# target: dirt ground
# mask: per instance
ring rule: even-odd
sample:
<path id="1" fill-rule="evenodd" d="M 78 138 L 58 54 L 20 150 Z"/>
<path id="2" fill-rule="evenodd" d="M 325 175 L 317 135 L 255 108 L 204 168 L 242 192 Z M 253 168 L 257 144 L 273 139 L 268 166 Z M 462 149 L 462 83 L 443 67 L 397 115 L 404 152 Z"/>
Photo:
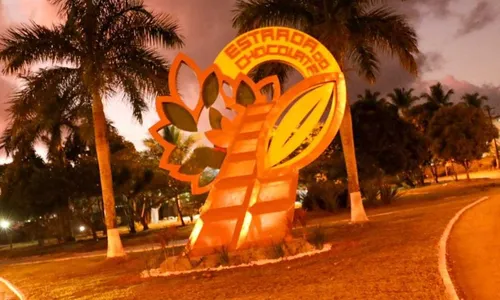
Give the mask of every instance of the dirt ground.
<path id="1" fill-rule="evenodd" d="M 105 261 L 101 258 L 84 259 L 24 266 L 1 266 L 0 275 L 9 279 L 32 299 L 445 299 L 444 290 L 437 268 L 437 243 L 447 223 L 458 210 L 483 196 L 500 192 L 499 185 L 492 181 L 482 180 L 469 183 L 459 182 L 413 190 L 392 206 L 370 210 L 371 222 L 363 225 L 350 225 L 345 222 L 331 223 L 326 230 L 328 241 L 333 244 L 333 250 L 319 255 L 279 264 L 214 272 L 196 276 L 190 275 L 148 279 L 141 279 L 139 275 L 141 271 L 158 265 L 161 260 L 161 252 L 149 252 L 131 255 L 123 262 Z M 327 224 L 333 220 L 342 220 L 345 215 L 316 219 L 317 224 Z"/>
<path id="2" fill-rule="evenodd" d="M 491 195 L 489 200 L 487 200 L 467 211 L 456 224 L 453 229 L 448 244 L 448 258 L 452 275 L 455 285 L 459 291 L 459 295 L 465 299 L 483 300 L 500 299 L 500 195 Z"/>

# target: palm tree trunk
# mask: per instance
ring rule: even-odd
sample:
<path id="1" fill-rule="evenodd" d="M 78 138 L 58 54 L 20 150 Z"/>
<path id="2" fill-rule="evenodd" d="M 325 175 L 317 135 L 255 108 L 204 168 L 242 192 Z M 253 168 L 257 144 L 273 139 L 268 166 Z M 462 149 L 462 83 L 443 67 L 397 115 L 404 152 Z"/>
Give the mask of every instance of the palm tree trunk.
<path id="1" fill-rule="evenodd" d="M 109 146 L 107 138 L 107 126 L 101 97 L 99 92 L 93 92 L 93 119 L 96 149 L 98 161 L 103 200 L 104 211 L 106 228 L 107 228 L 108 245 L 107 258 L 125 256 L 118 229 L 116 227 L 116 221 L 115 202 L 113 188 Z"/>
<path id="2" fill-rule="evenodd" d="M 351 112 L 349 104 L 347 103 L 343 120 L 340 129 L 340 133 L 348 179 L 348 187 L 351 209 L 351 222 L 355 223 L 368 221 L 361 197 L 357 166 L 353 133 Z"/>

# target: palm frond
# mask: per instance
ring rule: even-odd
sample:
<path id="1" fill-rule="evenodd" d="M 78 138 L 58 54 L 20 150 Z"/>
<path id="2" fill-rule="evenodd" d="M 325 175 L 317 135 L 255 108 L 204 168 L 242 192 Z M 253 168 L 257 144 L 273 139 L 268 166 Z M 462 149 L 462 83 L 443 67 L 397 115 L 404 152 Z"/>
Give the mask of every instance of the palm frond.
<path id="1" fill-rule="evenodd" d="M 376 54 L 374 47 L 366 43 L 361 42 L 357 42 L 356 45 L 353 45 L 347 57 L 351 61 L 357 66 L 358 72 L 360 76 L 365 78 L 371 83 L 375 82 L 376 78 L 379 73 L 379 61 Z"/>
<path id="2" fill-rule="evenodd" d="M 144 99 L 143 94 L 140 90 L 134 78 L 132 78 L 124 74 L 117 74 L 120 81 L 120 85 L 124 92 L 125 93 L 124 98 L 132 107 L 132 111 L 133 115 L 140 124 L 142 124 L 143 118 L 143 114 L 147 109 L 148 107 Z"/>
<path id="3" fill-rule="evenodd" d="M 463 101 L 467 106 L 479 108 L 483 107 L 483 103 L 486 101 L 488 101 L 488 97 L 487 97 L 476 92 L 477 93 L 467 93 L 462 96 L 462 99 Z"/>
<path id="4" fill-rule="evenodd" d="M 256 82 L 257 82 L 269 76 L 276 75 L 280 83 L 280 87 L 283 91 L 285 82 L 287 82 L 290 72 L 294 69 L 290 66 L 282 63 L 273 62 L 269 63 L 265 63 L 258 66 L 249 73 L 250 77 Z M 269 87 L 269 90 L 265 92 L 268 92 L 273 88 Z"/>
<path id="5" fill-rule="evenodd" d="M 417 35 L 415 31 L 409 24 L 404 16 L 396 13 L 385 5 L 372 10 L 363 15 L 359 16 L 356 20 L 356 30 L 362 38 L 367 40 L 375 46 L 375 48 L 398 58 L 402 66 L 408 71 L 413 74 L 418 74 L 418 67 L 416 61 L 416 56 L 419 52 Z"/>
<path id="6" fill-rule="evenodd" d="M 18 72 L 31 65 L 45 61 L 58 62 L 67 62 L 77 64 L 81 58 L 81 53 L 70 40 L 68 34 L 63 25 L 55 25 L 51 28 L 50 28 L 33 23 L 15 28 L 10 28 L 5 34 L 0 37 L 0 59 L 5 65 L 4 72 L 11 74 Z"/>
<path id="7" fill-rule="evenodd" d="M 109 58 L 110 63 L 106 67 L 105 71 L 108 77 L 113 80 L 109 83 L 119 89 L 119 84 L 120 80 L 116 81 L 116 74 L 123 74 L 131 78 L 141 92 L 155 96 L 156 94 L 169 95 L 168 82 L 169 66 L 167 61 L 160 55 L 151 49 L 138 47 L 131 47 L 118 53 L 113 57 Z"/>
<path id="8" fill-rule="evenodd" d="M 239 33 L 246 32 L 260 27 L 271 26 L 287 26 L 307 31 L 314 22 L 314 17 L 312 7 L 306 1 L 290 0 L 237 0 L 233 10 L 234 15 L 233 20 L 233 27 L 238 29 Z"/>
<path id="9" fill-rule="evenodd" d="M 83 86 L 79 69 L 63 67 L 56 67 L 51 69 L 41 69 L 33 74 L 23 77 L 24 87 L 18 91 L 10 101 L 9 113 L 10 121 L 8 130 L 9 138 L 2 138 L 2 146 L 8 151 L 19 150 L 40 141 L 48 146 L 49 154 L 49 159 L 61 159 L 61 147 L 65 137 L 77 128 L 82 117 L 91 118 L 89 114 L 84 116 L 83 112 L 90 112 L 91 98 Z"/>
<path id="10" fill-rule="evenodd" d="M 171 15 L 165 14 L 155 14 L 148 11 L 142 5 L 126 5 L 121 11 L 108 17 L 108 22 L 103 25 L 101 34 L 102 38 L 110 37 L 107 44 L 111 46 L 124 41 L 130 44 L 134 44 L 156 46 L 160 46 L 168 48 L 181 48 L 184 44 L 182 35 L 179 34 L 180 27 L 178 23 Z"/>

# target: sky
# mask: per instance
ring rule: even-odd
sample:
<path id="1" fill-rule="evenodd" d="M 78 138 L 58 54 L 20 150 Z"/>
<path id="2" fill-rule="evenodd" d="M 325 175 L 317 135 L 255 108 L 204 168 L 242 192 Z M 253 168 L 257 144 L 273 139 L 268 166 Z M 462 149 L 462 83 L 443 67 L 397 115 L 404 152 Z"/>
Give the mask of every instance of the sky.
<path id="1" fill-rule="evenodd" d="M 371 86 L 354 75 L 349 75 L 348 90 L 349 95 L 357 95 L 367 88 L 386 94 L 396 87 L 413 87 L 420 93 L 438 81 L 455 90 L 457 101 L 464 92 L 478 92 L 488 96 L 490 105 L 497 106 L 500 114 L 500 60 L 497 54 L 500 44 L 498 36 L 500 29 L 500 0 L 407 0 L 403 2 L 396 0 L 387 0 L 388 4 L 395 10 L 406 15 L 417 31 L 421 54 L 418 58 L 420 73 L 418 77 L 411 76 L 401 69 L 398 62 L 389 57 L 382 57 L 382 65 L 380 77 L 375 85 Z M 231 28 L 232 8 L 235 0 L 144 0 L 147 6 L 155 11 L 171 14 L 179 23 L 186 46 L 180 50 L 195 60 L 202 69 L 208 67 L 222 48 L 235 37 L 235 31 Z M 0 0 L 0 35 L 6 28 L 33 21 L 45 26 L 58 21 L 56 10 L 45 0 Z M 106 101 L 105 111 L 121 134 L 134 143 L 139 150 L 143 149 L 142 140 L 149 137 L 148 128 L 159 120 L 154 109 L 146 113 L 143 124 L 138 124 L 132 117 L 130 108 L 118 97 Z M 20 85 L 14 77 L 0 76 L 0 133 L 4 128 L 9 118 L 5 110 L 10 94 Z M 187 77 L 183 88 L 188 95 L 196 95 L 195 86 L 191 83 L 196 79 Z M 172 61 L 178 52 L 174 51 L 162 51 L 168 60 Z M 5 162 L 7 158 L 0 152 L 0 163 Z M 44 153 L 43 148 L 39 148 L 40 153 Z"/>

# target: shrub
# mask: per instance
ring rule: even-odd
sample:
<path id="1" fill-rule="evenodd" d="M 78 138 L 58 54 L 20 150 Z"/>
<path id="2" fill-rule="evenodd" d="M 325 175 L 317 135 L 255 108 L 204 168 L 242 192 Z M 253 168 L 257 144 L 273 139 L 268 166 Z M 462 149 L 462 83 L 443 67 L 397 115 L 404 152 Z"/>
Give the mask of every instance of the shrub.
<path id="1" fill-rule="evenodd" d="M 368 205 L 376 205 L 377 201 L 378 201 L 379 191 L 379 186 L 374 183 L 373 181 L 370 181 L 366 183 L 362 189 L 363 195 Z"/>
<path id="2" fill-rule="evenodd" d="M 303 203 L 304 208 L 308 210 L 320 209 L 328 211 L 333 212 L 340 208 L 341 204 L 340 197 L 345 190 L 345 185 L 338 181 L 322 181 L 320 182 L 316 182 L 309 184 L 307 188 L 308 190 L 307 194 L 304 198 Z"/>
<path id="3" fill-rule="evenodd" d="M 385 204 L 390 204 L 401 197 L 401 195 L 397 187 L 391 185 L 385 184 L 380 188 L 380 197 L 381 201 Z"/>
<path id="4" fill-rule="evenodd" d="M 321 250 L 323 247 L 325 243 L 326 239 L 326 234 L 324 228 L 320 226 L 316 226 L 310 233 L 307 238 L 307 241 L 315 247 L 316 249 Z"/>
<path id="5" fill-rule="evenodd" d="M 149 270 L 157 268 L 164 260 L 163 256 L 164 256 L 162 252 L 158 252 L 158 248 L 157 250 L 153 245 L 151 248 L 146 251 L 142 253 L 141 258 L 145 265 L 145 269 L 146 269 L 149 275 L 151 275 Z"/>
<path id="6" fill-rule="evenodd" d="M 218 256 L 219 264 L 224 266 L 229 265 L 230 261 L 228 248 L 225 246 L 223 246 L 218 252 Z"/>
<path id="7" fill-rule="evenodd" d="M 283 241 L 280 242 L 272 245 L 271 250 L 271 255 L 273 259 L 276 259 L 281 258 L 285 256 L 285 251 L 284 246 L 285 248 L 285 242 Z"/>
<path id="8" fill-rule="evenodd" d="M 177 235 L 177 232 L 175 227 L 169 227 L 169 228 L 159 231 L 156 235 L 157 239 L 161 246 L 165 259 L 170 256 L 168 252 L 168 247 L 170 243 L 171 242 L 175 240 Z M 174 251 L 172 246 L 171 251 L 172 249 L 171 253 L 173 256 Z"/>

